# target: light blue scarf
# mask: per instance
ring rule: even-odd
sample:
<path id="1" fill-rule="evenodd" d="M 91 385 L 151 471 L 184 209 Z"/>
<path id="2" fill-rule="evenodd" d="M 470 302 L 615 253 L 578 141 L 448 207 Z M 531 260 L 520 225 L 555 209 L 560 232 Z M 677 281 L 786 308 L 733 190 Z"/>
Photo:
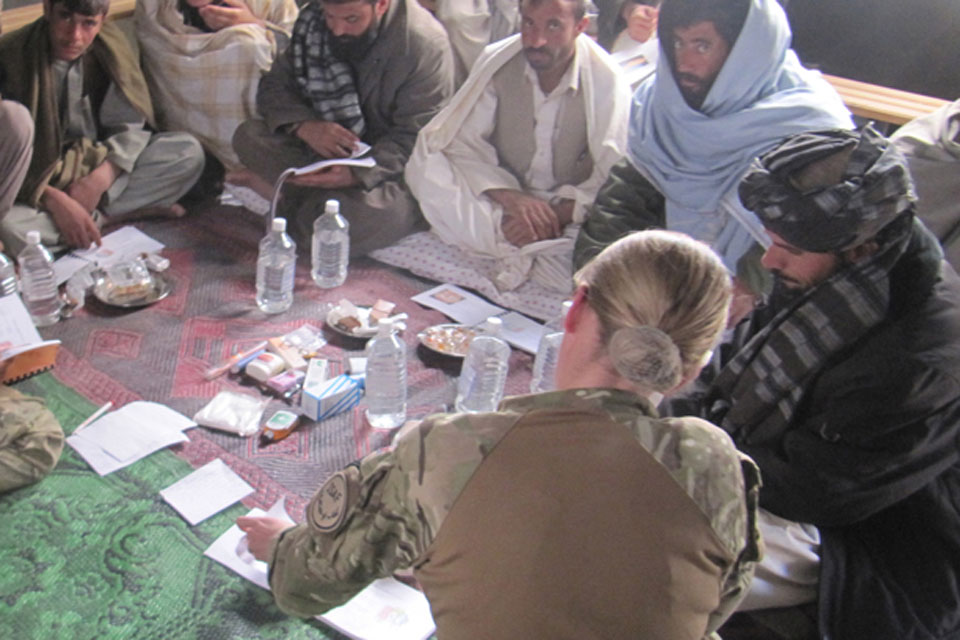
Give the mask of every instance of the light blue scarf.
<path id="1" fill-rule="evenodd" d="M 753 159 L 789 135 L 809 130 L 852 128 L 851 117 L 837 94 L 818 72 L 804 69 L 790 47 L 791 35 L 786 16 L 776 0 L 753 0 L 743 28 L 699 111 L 688 106 L 677 87 L 667 56 L 661 52 L 656 73 L 638 88 L 633 98 L 627 155 L 638 170 L 650 179 L 667 198 L 667 228 L 687 233 L 712 245 L 733 272 L 737 261 L 754 241 L 768 242 L 756 217 L 740 205 L 735 189 Z"/>

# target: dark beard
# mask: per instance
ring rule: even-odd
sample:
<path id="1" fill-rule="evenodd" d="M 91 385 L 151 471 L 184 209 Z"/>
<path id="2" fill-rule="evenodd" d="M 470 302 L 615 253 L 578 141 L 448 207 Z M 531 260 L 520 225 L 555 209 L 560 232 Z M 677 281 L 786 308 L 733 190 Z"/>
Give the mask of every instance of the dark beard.
<path id="1" fill-rule="evenodd" d="M 379 32 L 379 21 L 371 25 L 362 35 L 356 36 L 351 36 L 347 35 L 339 36 L 330 35 L 329 44 L 331 52 L 337 59 L 345 62 L 358 60 L 364 57 L 375 41 Z"/>

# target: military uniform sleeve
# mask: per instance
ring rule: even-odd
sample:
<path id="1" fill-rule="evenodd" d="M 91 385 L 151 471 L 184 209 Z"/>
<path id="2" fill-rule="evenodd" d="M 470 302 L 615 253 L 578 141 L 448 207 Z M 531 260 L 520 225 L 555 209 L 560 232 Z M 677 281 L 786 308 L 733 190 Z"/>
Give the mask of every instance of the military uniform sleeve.
<path id="1" fill-rule="evenodd" d="M 651 228 L 663 228 L 665 224 L 665 200 L 661 193 L 633 166 L 626 157 L 613 166 L 607 180 L 598 193 L 596 200 L 580 230 L 574 249 L 574 268 L 579 269 L 607 246 L 630 232 Z"/>
<path id="2" fill-rule="evenodd" d="M 0 386 L 0 493 L 39 481 L 57 464 L 63 447 L 63 432 L 57 420 L 40 399 L 26 396 L 15 390 L 5 386 Z"/>

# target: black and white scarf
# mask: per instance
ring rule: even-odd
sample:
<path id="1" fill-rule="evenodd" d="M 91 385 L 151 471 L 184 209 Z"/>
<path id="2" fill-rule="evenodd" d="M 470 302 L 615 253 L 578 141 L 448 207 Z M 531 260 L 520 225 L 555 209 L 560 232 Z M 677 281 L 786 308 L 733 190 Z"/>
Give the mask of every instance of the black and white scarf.
<path id="1" fill-rule="evenodd" d="M 323 120 L 335 122 L 361 136 L 365 125 L 352 70 L 348 64 L 335 57 L 331 50 L 329 39 L 333 37 L 328 28 L 319 2 L 310 2 L 302 8 L 293 29 L 290 43 L 292 60 L 296 79 L 302 91 Z"/>
<path id="2" fill-rule="evenodd" d="M 841 184 L 800 194 L 785 176 L 770 172 L 770 168 L 784 164 L 784 154 L 795 153 L 798 147 L 790 147 L 790 140 L 757 161 L 741 188 L 741 199 L 754 210 L 769 229 L 769 217 L 776 216 L 778 233 L 794 246 L 811 251 L 804 243 L 806 236 L 817 233 L 816 223 L 832 216 L 824 204 L 843 201 L 843 207 L 834 207 L 833 231 L 846 226 L 844 247 L 851 238 L 863 238 L 862 227 L 867 227 L 883 245 L 872 257 L 841 269 L 783 309 L 739 351 L 714 380 L 708 399 L 706 417 L 751 445 L 777 438 L 786 430 L 813 377 L 835 353 L 855 343 L 886 316 L 890 302 L 890 272 L 906 250 L 912 227 L 909 213 L 914 198 L 909 176 L 903 169 L 903 161 L 881 135 L 861 135 L 848 164 L 846 178 Z M 760 205 L 772 202 L 779 203 L 774 213 Z M 805 153 L 811 150 L 810 134 L 805 134 Z M 836 140 L 823 135 L 822 143 L 836 146 Z M 890 225 L 879 237 L 875 230 Z"/>

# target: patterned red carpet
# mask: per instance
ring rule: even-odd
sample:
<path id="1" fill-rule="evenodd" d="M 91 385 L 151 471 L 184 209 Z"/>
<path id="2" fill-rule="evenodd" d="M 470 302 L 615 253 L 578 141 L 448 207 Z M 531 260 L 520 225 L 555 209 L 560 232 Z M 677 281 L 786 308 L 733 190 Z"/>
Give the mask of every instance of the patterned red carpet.
<path id="1" fill-rule="evenodd" d="M 254 341 L 286 333 L 308 322 L 320 326 L 329 306 L 344 297 L 358 304 L 371 304 L 380 297 L 397 303 L 397 311 L 410 314 L 403 337 L 408 347 L 409 415 L 417 418 L 452 405 L 460 361 L 433 354 L 418 346 L 416 333 L 429 325 L 448 321 L 441 313 L 421 307 L 408 298 L 435 285 L 370 260 L 353 261 L 346 285 L 334 290 L 321 290 L 310 280 L 306 247 L 300 247 L 294 305 L 287 313 L 270 316 L 258 310 L 254 303 L 254 280 L 257 244 L 264 231 L 264 220 L 240 208 L 218 206 L 179 220 L 146 221 L 136 226 L 165 245 L 174 289 L 169 297 L 149 307 L 127 311 L 108 307 L 88 298 L 87 306 L 73 317 L 41 331 L 45 338 L 59 338 L 63 343 L 54 376 L 98 405 L 110 400 L 118 407 L 135 400 L 150 400 L 165 404 L 190 417 L 222 389 L 252 390 L 239 380 L 226 376 L 210 381 L 203 380 L 203 371 Z M 299 517 L 309 497 L 328 475 L 355 459 L 388 443 L 392 433 L 371 428 L 365 419 L 361 407 L 319 424 L 307 423 L 284 441 L 261 448 L 257 438 L 244 438 L 202 427 L 188 431 L 191 440 L 174 451 L 196 467 L 219 456 L 258 491 L 244 502 L 248 506 L 267 507 L 284 495 L 293 516 Z M 329 343 L 321 352 L 338 372 L 350 355 L 362 355 L 363 342 L 323 330 Z M 507 393 L 524 393 L 528 385 L 532 357 L 514 349 Z M 265 413 L 266 417 L 283 404 L 275 400 Z"/>

